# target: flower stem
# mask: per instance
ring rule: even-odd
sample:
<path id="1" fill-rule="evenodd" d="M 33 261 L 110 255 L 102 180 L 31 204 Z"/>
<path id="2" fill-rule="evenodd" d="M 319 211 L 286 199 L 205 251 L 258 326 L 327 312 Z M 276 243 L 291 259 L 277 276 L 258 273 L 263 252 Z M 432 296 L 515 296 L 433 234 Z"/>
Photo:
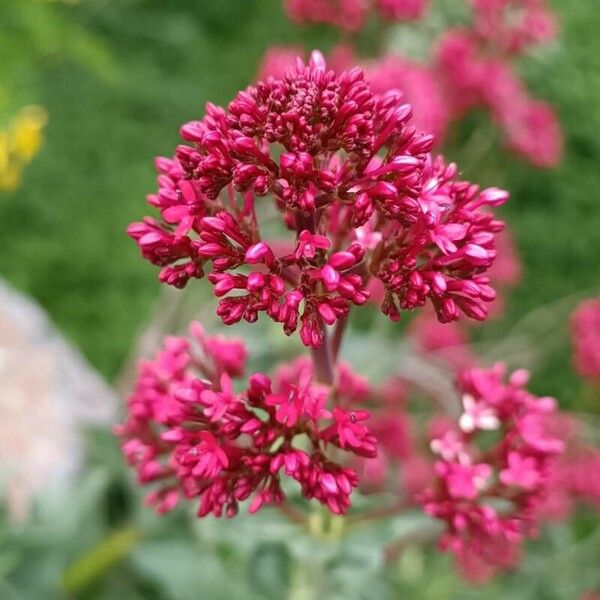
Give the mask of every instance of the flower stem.
<path id="1" fill-rule="evenodd" d="M 348 321 L 348 317 L 346 316 L 338 320 L 335 327 L 332 340 L 332 353 L 334 364 L 338 362 L 337 361 L 342 341 L 344 334 Z"/>
<path id="2" fill-rule="evenodd" d="M 288 519 L 292 522 L 301 526 L 306 527 L 308 524 L 308 518 L 306 514 L 302 511 L 298 509 L 294 506 L 288 503 L 284 502 L 284 503 L 276 505 L 277 510 Z"/>
<path id="3" fill-rule="evenodd" d="M 103 576 L 111 567 L 119 562 L 131 551 L 138 541 L 140 536 L 139 531 L 131 526 L 126 526 L 113 532 L 86 553 L 67 568 L 62 577 L 62 588 L 70 595 L 75 595 L 86 589 Z"/>
<path id="4" fill-rule="evenodd" d="M 405 501 L 399 501 L 389 506 L 378 507 L 371 510 L 361 512 L 355 516 L 349 517 L 349 521 L 353 524 L 357 523 L 390 518 L 398 516 L 410 508 L 411 508 L 411 504 Z"/>
<path id="5" fill-rule="evenodd" d="M 318 348 L 311 348 L 311 353 L 316 377 L 318 382 L 328 385 L 332 385 L 334 378 L 332 355 L 326 329 L 325 331 L 323 342 Z"/>

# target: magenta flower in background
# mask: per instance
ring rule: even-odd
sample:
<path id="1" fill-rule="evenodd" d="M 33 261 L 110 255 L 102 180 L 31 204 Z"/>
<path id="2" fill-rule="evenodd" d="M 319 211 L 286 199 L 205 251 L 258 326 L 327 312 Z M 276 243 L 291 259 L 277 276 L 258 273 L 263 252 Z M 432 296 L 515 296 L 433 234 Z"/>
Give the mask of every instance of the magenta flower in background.
<path id="1" fill-rule="evenodd" d="M 306 54 L 303 49 L 298 47 L 272 46 L 268 48 L 263 57 L 257 72 L 257 81 L 262 81 L 270 77 L 277 79 L 282 79 L 285 75 L 286 71 L 294 66 L 298 57 L 302 57 Z"/>
<path id="2" fill-rule="evenodd" d="M 284 7 L 290 19 L 298 23 L 324 23 L 352 33 L 357 31 L 363 27 L 371 11 L 385 21 L 404 21 L 418 19 L 422 17 L 427 7 L 427 0 L 284 0 Z"/>
<path id="3" fill-rule="evenodd" d="M 438 41 L 435 56 L 437 77 L 449 106 L 450 116 L 456 118 L 475 108 L 488 108 L 492 118 L 501 129 L 506 146 L 538 167 L 549 168 L 557 165 L 562 155 L 562 132 L 554 110 L 547 104 L 532 97 L 511 63 L 515 55 L 523 54 L 530 46 L 547 42 L 555 37 L 557 29 L 554 16 L 543 0 L 472 0 L 473 22 L 469 27 L 449 29 Z"/>
<path id="4" fill-rule="evenodd" d="M 342 29 L 351 32 L 359 30 L 363 25 L 369 9 L 369 0 L 284 0 L 284 6 L 289 18 L 298 23 L 325 23 Z"/>
<path id="5" fill-rule="evenodd" d="M 373 91 L 377 94 L 383 94 L 394 89 L 402 92 L 406 101 L 410 103 L 413 108 L 413 123 L 418 130 L 430 132 L 434 135 L 438 144 L 442 143 L 449 116 L 445 100 L 435 75 L 428 67 L 409 61 L 398 55 L 388 55 L 366 65 L 366 73 Z"/>
<path id="6" fill-rule="evenodd" d="M 523 539 L 535 535 L 538 523 L 544 517 L 540 509 L 553 492 L 554 481 L 552 474 L 566 445 L 553 426 L 556 418 L 556 403 L 549 398 L 538 398 L 522 387 L 527 381 L 526 371 L 515 371 L 505 384 L 505 369 L 499 363 L 490 369 L 471 368 L 460 373 L 458 387 L 463 394 L 465 411 L 454 428 L 432 441 L 432 450 L 440 457 L 435 466 L 436 481 L 421 497 L 425 512 L 446 522 L 446 531 L 440 539 L 440 549 L 454 553 L 462 571 L 470 578 L 479 581 L 489 578 L 496 569 L 515 566 Z M 496 443 L 491 447 L 479 441 L 486 430 L 497 430 Z M 497 506 L 505 506 L 501 512 Z"/>
<path id="7" fill-rule="evenodd" d="M 575 369 L 583 378 L 593 381 L 600 381 L 600 298 L 595 298 L 582 301 L 571 316 L 571 333 L 574 352 L 573 359 Z"/>
<path id="8" fill-rule="evenodd" d="M 424 15 L 428 5 L 428 0 L 376 0 L 375 5 L 380 14 L 385 20 L 394 21 L 401 21 L 419 19 Z"/>
<path id="9" fill-rule="evenodd" d="M 558 29 L 556 19 L 553 13 L 545 0 L 470 0 L 474 13 L 474 31 L 485 41 L 509 53 L 521 53 L 530 46 L 547 42 L 555 38 Z"/>

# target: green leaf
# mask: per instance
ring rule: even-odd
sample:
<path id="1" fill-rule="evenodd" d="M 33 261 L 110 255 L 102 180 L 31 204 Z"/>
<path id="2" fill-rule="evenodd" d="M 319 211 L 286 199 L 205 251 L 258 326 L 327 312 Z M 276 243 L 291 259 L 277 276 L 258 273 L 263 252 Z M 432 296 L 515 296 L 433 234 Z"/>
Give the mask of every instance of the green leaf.
<path id="1" fill-rule="evenodd" d="M 261 598 L 279 600 L 288 597 L 291 577 L 291 558 L 287 547 L 282 543 L 263 543 L 258 546 L 250 558 L 247 570 L 247 577 L 250 589 L 256 592 Z"/>

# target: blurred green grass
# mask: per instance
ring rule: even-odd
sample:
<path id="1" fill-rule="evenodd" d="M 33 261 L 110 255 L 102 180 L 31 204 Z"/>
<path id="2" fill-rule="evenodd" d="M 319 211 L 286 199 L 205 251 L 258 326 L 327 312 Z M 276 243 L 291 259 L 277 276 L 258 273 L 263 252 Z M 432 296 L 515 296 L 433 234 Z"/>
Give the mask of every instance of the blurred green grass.
<path id="1" fill-rule="evenodd" d="M 217 2 L 194 2 L 182 0 L 84 0 L 76 7 L 5 0 L 0 5 L 0 22 L 6 35 L 0 56 L 8 86 L 15 97 L 44 104 L 50 115 L 46 145 L 26 173 L 23 187 L 13 195 L 0 198 L 0 274 L 39 300 L 60 327 L 109 379 L 115 376 L 158 293 L 155 269 L 139 259 L 137 250 L 123 233 L 127 223 L 145 214 L 144 195 L 154 190 L 153 156 L 170 153 L 177 142 L 178 125 L 201 114 L 205 100 L 224 103 L 249 82 L 266 47 L 280 42 L 328 49 L 335 38 L 326 28 L 296 28 L 283 17 L 279 0 L 221 0 Z M 499 155 L 497 173 L 485 175 L 494 182 L 496 174 L 513 194 L 505 213 L 514 230 L 525 264 L 524 281 L 511 297 L 506 318 L 487 329 L 483 337 L 501 336 L 507 326 L 539 305 L 600 284 L 600 210 L 598 203 L 600 148 L 600 52 L 599 19 L 592 0 L 565 0 L 554 3 L 562 22 L 562 36 L 556 47 L 533 58 L 523 66 L 534 93 L 555 104 L 567 134 L 565 159 L 559 170 L 537 171 L 504 154 Z M 535 384 L 541 392 L 572 396 L 576 382 L 570 368 L 569 350 L 565 347 L 538 376 Z M 564 332 L 564 323 L 556 323 L 557 335 Z"/>

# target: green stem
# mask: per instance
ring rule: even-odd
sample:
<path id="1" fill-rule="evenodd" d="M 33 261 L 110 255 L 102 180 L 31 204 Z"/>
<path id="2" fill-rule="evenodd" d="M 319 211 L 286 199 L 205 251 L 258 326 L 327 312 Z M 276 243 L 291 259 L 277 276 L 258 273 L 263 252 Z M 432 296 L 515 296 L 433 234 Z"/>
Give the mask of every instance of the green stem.
<path id="1" fill-rule="evenodd" d="M 328 385 L 332 385 L 334 378 L 334 371 L 330 345 L 328 338 L 327 330 L 325 328 L 323 342 L 319 348 L 311 348 L 311 353 L 316 377 L 318 382 Z"/>
<path id="2" fill-rule="evenodd" d="M 132 550 L 139 538 L 139 531 L 130 525 L 112 533 L 89 550 L 65 570 L 62 577 L 61 585 L 64 591 L 74 595 L 85 589 L 92 583 L 103 576 L 113 566 L 119 562 Z"/>

